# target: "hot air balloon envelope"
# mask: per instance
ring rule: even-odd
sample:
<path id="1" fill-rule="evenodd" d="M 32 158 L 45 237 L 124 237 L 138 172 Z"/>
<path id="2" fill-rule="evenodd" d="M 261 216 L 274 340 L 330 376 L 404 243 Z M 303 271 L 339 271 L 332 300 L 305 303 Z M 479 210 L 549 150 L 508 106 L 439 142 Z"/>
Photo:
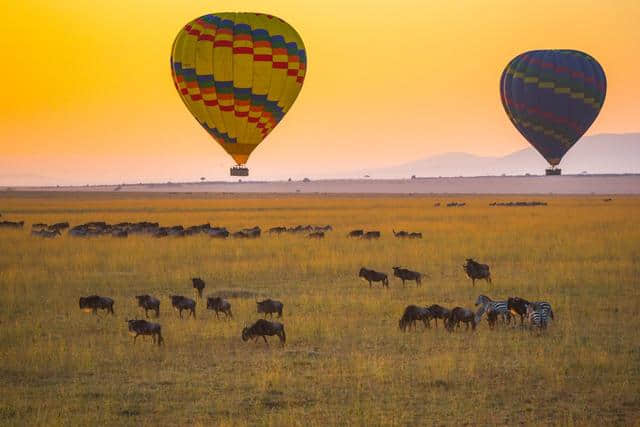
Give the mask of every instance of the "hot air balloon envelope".
<path id="1" fill-rule="evenodd" d="M 305 76 L 307 60 L 304 45 L 299 35 L 289 24 L 274 16 L 255 13 L 216 13 L 200 17 L 190 22 L 178 33 L 173 44 L 171 59 L 172 78 L 180 96 L 189 110 L 202 126 L 240 166 L 245 164 L 251 153 L 278 124 L 291 107 L 302 87 Z"/>
<path id="2" fill-rule="evenodd" d="M 604 71 L 598 62 L 588 54 L 573 50 L 537 50 L 524 53 L 511 60 L 502 74 L 500 82 L 500 90 L 502 102 L 508 116 L 516 128 L 545 159 L 554 167 L 558 165 L 565 154 L 581 137 L 595 120 L 604 102 L 606 93 L 606 79 Z M 560 174 L 556 168 L 553 174 Z"/>

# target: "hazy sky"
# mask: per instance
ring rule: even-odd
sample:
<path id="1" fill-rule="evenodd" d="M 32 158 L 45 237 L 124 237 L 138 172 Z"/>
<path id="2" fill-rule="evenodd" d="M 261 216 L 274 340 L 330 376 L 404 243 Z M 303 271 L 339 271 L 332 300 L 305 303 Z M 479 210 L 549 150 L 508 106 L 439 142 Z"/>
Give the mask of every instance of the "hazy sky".
<path id="1" fill-rule="evenodd" d="M 4 58 L 0 73 L 4 86 L 0 109 L 0 183 L 75 183 L 159 181 L 225 177 L 233 161 L 199 126 L 180 101 L 170 78 L 169 57 L 173 38 L 186 22 L 205 13 L 229 11 L 258 11 L 278 15 L 297 29 L 306 44 L 309 62 L 305 84 L 292 110 L 253 154 L 248 164 L 254 177 L 310 174 L 392 165 L 443 152 L 462 151 L 483 155 L 505 154 L 527 146 L 507 118 L 500 102 L 498 84 L 501 72 L 509 60 L 526 49 L 567 48 L 587 51 L 600 62 L 608 75 L 608 95 L 602 111 L 589 133 L 640 131 L 640 0 L 518 1 L 367 1 L 236 0 L 229 2 L 174 0 L 46 1 L 22 0 L 5 2 L 0 7 L 0 43 Z"/>

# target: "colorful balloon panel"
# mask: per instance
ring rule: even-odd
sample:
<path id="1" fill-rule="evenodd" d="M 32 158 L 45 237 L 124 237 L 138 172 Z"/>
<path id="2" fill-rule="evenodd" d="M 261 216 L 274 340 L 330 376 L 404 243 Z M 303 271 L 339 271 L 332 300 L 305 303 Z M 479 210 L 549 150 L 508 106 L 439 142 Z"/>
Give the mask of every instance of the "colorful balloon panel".
<path id="1" fill-rule="evenodd" d="M 506 112 L 515 127 L 552 166 L 558 165 L 565 154 L 581 137 L 595 120 L 605 100 L 607 82 L 604 71 L 598 62 L 588 54 L 573 50 L 537 50 L 524 53 L 512 59 L 503 72 L 500 82 L 501 99 Z"/>
<path id="2" fill-rule="evenodd" d="M 303 85 L 307 66 L 306 51 L 301 38 L 291 26 L 277 17 L 255 13 L 218 13 L 202 16 L 188 23 L 178 34 L 174 40 L 171 57 L 171 67 L 174 83 L 185 105 L 202 126 L 225 150 L 239 164 L 245 164 L 251 153 L 277 125 L 292 106 Z"/>

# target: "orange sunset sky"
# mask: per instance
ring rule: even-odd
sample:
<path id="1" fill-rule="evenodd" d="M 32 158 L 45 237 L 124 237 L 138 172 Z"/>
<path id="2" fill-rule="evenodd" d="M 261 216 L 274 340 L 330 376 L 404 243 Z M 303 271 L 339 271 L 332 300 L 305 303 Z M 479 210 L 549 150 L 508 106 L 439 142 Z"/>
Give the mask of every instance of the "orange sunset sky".
<path id="1" fill-rule="evenodd" d="M 227 177 L 231 159 L 197 124 L 177 95 L 170 76 L 169 58 L 172 41 L 180 28 L 191 19 L 209 12 L 256 11 L 277 15 L 295 27 L 305 42 L 309 61 L 306 82 L 290 113 L 252 155 L 248 165 L 254 178 L 310 175 L 395 165 L 439 153 L 459 151 L 482 155 L 503 155 L 528 146 L 508 120 L 500 102 L 498 82 L 504 66 L 516 55 L 529 49 L 566 48 L 587 51 L 599 61 L 608 76 L 608 93 L 602 112 L 587 134 L 640 132 L 640 0 L 435 1 L 269 0 L 203 1 L 173 0 L 49 1 L 23 0 L 3 2 L 0 8 L 3 95 L 0 104 L 0 184 L 72 184 L 181 180 Z"/>

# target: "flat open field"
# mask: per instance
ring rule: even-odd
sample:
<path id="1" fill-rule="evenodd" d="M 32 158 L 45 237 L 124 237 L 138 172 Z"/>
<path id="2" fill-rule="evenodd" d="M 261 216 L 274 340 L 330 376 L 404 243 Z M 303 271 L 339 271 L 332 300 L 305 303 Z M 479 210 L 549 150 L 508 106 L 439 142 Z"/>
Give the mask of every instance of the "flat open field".
<path id="1" fill-rule="evenodd" d="M 26 220 L 25 230 L 0 230 L 0 424 L 153 425 L 223 424 L 311 425 L 594 424 L 640 424 L 640 197 L 618 197 L 606 204 L 601 197 L 544 197 L 548 207 L 488 207 L 493 200 L 518 200 L 524 197 L 405 197 L 236 196 L 94 193 L 0 193 L 0 220 Z M 552 302 L 557 320 L 542 334 L 506 325 L 490 331 L 484 319 L 475 332 L 447 332 L 441 327 L 401 333 L 398 319 L 407 304 L 472 307 L 480 292 L 497 299 L 515 296 Z M 31 223 L 68 221 L 73 224 L 102 220 L 110 223 L 149 220 L 163 225 L 212 223 L 234 230 L 245 227 L 308 224 L 332 224 L 335 230 L 319 242 L 299 235 L 265 236 L 255 240 L 218 240 L 203 236 L 156 239 L 147 236 L 74 238 L 67 235 L 48 241 L 29 235 Z M 198 300 L 197 319 L 179 319 L 167 295 L 178 293 L 194 298 L 190 278 L 196 275 L 206 280 L 205 295 L 234 290 L 244 297 L 230 298 L 235 317 L 232 321 L 217 320 Z M 270 346 L 240 340 L 242 326 L 257 319 L 254 299 L 268 296 L 283 301 L 287 343 L 283 349 L 273 337 Z M 160 298 L 164 347 L 154 346 L 148 338 L 133 344 L 124 319 L 144 316 L 133 296 L 147 292 Z M 390 290 L 369 286 L 355 276 L 362 265 L 390 273 L 393 265 L 402 265 L 428 274 L 420 288 L 392 279 Z M 115 316 L 85 314 L 78 309 L 78 297 L 95 293 L 115 298 Z M 474 289 L 460 266 L 470 256 L 492 265 L 493 286 L 479 281 Z M 383 231 L 380 241 L 349 240 L 344 235 L 353 228 Z M 391 229 L 423 232 L 422 240 L 394 239 Z M 466 201 L 463 208 L 433 207 L 435 201 Z"/>

